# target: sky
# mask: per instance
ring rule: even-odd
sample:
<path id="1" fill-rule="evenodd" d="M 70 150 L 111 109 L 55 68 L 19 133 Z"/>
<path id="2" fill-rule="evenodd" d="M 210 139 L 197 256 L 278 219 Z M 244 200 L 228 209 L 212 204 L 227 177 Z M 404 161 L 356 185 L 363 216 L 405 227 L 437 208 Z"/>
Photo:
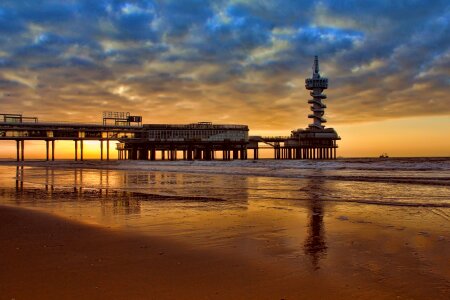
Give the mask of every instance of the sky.
<path id="1" fill-rule="evenodd" d="M 202 121 L 250 125 L 250 134 L 287 135 L 294 129 L 307 127 L 311 120 L 307 118 L 309 93 L 304 87 L 304 79 L 310 76 L 314 54 L 319 56 L 322 75 L 329 78 L 326 118 L 328 127 L 334 127 L 342 138 L 338 154 L 342 156 L 376 156 L 384 152 L 397 156 L 450 156 L 450 2 L 438 0 L 319 1 L 287 0 L 165 0 L 157 1 L 69 0 L 62 1 L 40 0 L 1 0 L 0 8 L 0 113 L 20 113 L 49 121 L 101 122 L 102 111 L 123 111 L 143 116 L 145 123 L 189 123 Z M 0 157 L 10 152 L 8 147 L 0 151 Z"/>

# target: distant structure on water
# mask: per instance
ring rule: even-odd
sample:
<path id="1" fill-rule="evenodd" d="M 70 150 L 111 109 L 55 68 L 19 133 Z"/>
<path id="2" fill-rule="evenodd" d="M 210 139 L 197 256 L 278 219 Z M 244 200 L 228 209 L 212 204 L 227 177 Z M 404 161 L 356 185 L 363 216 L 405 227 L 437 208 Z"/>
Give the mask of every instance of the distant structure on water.
<path id="1" fill-rule="evenodd" d="M 336 159 L 337 140 L 341 140 L 333 128 L 326 128 L 323 124 L 327 121 L 323 117 L 326 106 L 322 101 L 328 97 L 321 92 L 328 88 L 328 79 L 320 76 L 318 56 L 314 61 L 312 78 L 306 79 L 305 86 L 310 92 L 312 99 L 308 100 L 312 113 L 307 116 L 314 121 L 305 129 L 292 130 L 290 137 L 272 137 L 248 136 L 249 129 L 247 125 L 221 124 L 215 124 L 208 122 L 202 122 L 190 124 L 142 124 L 142 116 L 133 116 L 129 113 L 119 112 L 103 112 L 103 123 L 94 124 L 58 122 L 41 122 L 35 117 L 25 117 L 19 114 L 0 114 L 0 140 L 16 140 L 16 161 L 23 161 L 25 157 L 25 140 L 42 140 L 46 142 L 46 160 L 55 160 L 55 141 L 62 140 L 73 140 L 75 148 L 74 155 L 75 160 L 84 160 L 83 142 L 87 140 L 95 140 L 100 141 L 100 159 L 104 160 L 104 142 L 106 142 L 106 159 L 110 160 L 110 141 L 118 141 L 116 148 L 118 160 L 175 160 L 179 159 L 188 160 L 213 160 L 219 158 L 224 160 L 239 159 L 248 159 L 248 152 L 253 152 L 253 159 L 259 159 L 259 150 L 265 148 L 274 148 L 274 159 Z"/>
<path id="2" fill-rule="evenodd" d="M 307 117 L 313 119 L 313 123 L 309 125 L 307 129 L 300 129 L 292 131 L 291 139 L 286 144 L 303 148 L 309 148 L 310 153 L 306 153 L 307 158 L 314 158 L 323 159 L 336 158 L 337 140 L 341 140 L 337 133 L 333 128 L 326 128 L 322 124 L 327 122 L 324 116 L 326 105 L 321 101 L 328 97 L 322 92 L 328 88 L 328 79 L 320 76 L 319 63 L 318 56 L 315 55 L 312 78 L 305 79 L 305 85 L 306 89 L 311 91 L 310 94 L 312 98 L 308 102 L 311 106 L 311 111 L 314 112 Z"/>
<path id="3" fill-rule="evenodd" d="M 322 124 L 327 122 L 324 116 L 326 106 L 322 101 L 328 97 L 322 92 L 328 88 L 328 79 L 320 76 L 319 63 L 318 55 L 314 58 L 313 71 L 312 78 L 305 79 L 305 88 L 310 91 L 311 98 L 308 102 L 311 106 L 311 111 L 314 112 L 307 117 L 313 119 L 313 123 L 309 124 L 308 128 L 293 130 L 290 137 L 250 137 L 250 144 L 249 148 L 255 149 L 255 155 L 257 155 L 258 142 L 262 142 L 271 145 L 275 151 L 275 159 L 336 159 L 337 140 L 341 139 L 333 128 L 326 128 Z"/>

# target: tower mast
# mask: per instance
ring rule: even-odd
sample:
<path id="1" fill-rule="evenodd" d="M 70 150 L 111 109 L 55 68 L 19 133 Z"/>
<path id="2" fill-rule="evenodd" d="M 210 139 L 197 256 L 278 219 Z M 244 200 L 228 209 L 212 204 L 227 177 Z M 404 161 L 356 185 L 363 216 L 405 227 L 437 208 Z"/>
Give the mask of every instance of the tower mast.
<path id="1" fill-rule="evenodd" d="M 313 119 L 313 123 L 308 125 L 310 129 L 317 129 L 321 130 L 326 127 L 321 123 L 326 123 L 326 119 L 323 116 L 325 111 L 326 105 L 322 103 L 322 100 L 327 98 L 326 94 L 322 94 L 323 90 L 328 88 L 328 79 L 320 77 L 319 66 L 319 61 L 318 56 L 315 56 L 314 61 L 312 78 L 307 78 L 305 81 L 305 89 L 311 90 L 310 95 L 314 98 L 307 101 L 311 104 L 311 108 L 310 108 L 313 113 L 308 115 L 308 119 L 309 118 Z"/>

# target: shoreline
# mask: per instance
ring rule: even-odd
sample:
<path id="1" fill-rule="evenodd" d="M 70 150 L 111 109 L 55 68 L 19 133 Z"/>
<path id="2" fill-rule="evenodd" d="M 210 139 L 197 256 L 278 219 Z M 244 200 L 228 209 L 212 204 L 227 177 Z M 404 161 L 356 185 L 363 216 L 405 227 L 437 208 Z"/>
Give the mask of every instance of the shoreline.
<path id="1" fill-rule="evenodd" d="M 313 161 L 301 160 L 245 160 L 223 161 L 219 160 L 213 161 L 187 161 L 183 160 L 173 161 L 126 161 L 122 160 L 110 161 L 89 160 L 81 161 L 62 160 L 58 161 L 30 161 L 18 162 L 0 161 L 0 166 L 12 166 L 18 169 L 26 167 L 35 168 L 45 168 L 49 170 L 66 169 L 80 170 L 84 169 L 114 171 L 161 172 L 213 175 L 242 176 L 254 176 L 272 178 L 317 178 L 329 180 L 363 182 L 428 185 L 437 186 L 450 186 L 450 158 L 430 158 L 417 161 L 398 159 L 386 160 L 368 159 L 364 161 L 360 159 L 346 160 Z M 392 173 L 394 171 L 401 173 Z"/>

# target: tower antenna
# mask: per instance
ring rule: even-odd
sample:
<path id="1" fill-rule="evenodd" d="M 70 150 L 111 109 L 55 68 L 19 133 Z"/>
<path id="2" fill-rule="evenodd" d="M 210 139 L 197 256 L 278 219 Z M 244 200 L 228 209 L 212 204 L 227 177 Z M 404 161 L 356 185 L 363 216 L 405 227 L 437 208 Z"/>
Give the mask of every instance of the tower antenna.
<path id="1" fill-rule="evenodd" d="M 320 76 L 319 71 L 319 62 L 317 54 L 314 59 L 313 72 L 313 77 L 316 74 Z"/>

